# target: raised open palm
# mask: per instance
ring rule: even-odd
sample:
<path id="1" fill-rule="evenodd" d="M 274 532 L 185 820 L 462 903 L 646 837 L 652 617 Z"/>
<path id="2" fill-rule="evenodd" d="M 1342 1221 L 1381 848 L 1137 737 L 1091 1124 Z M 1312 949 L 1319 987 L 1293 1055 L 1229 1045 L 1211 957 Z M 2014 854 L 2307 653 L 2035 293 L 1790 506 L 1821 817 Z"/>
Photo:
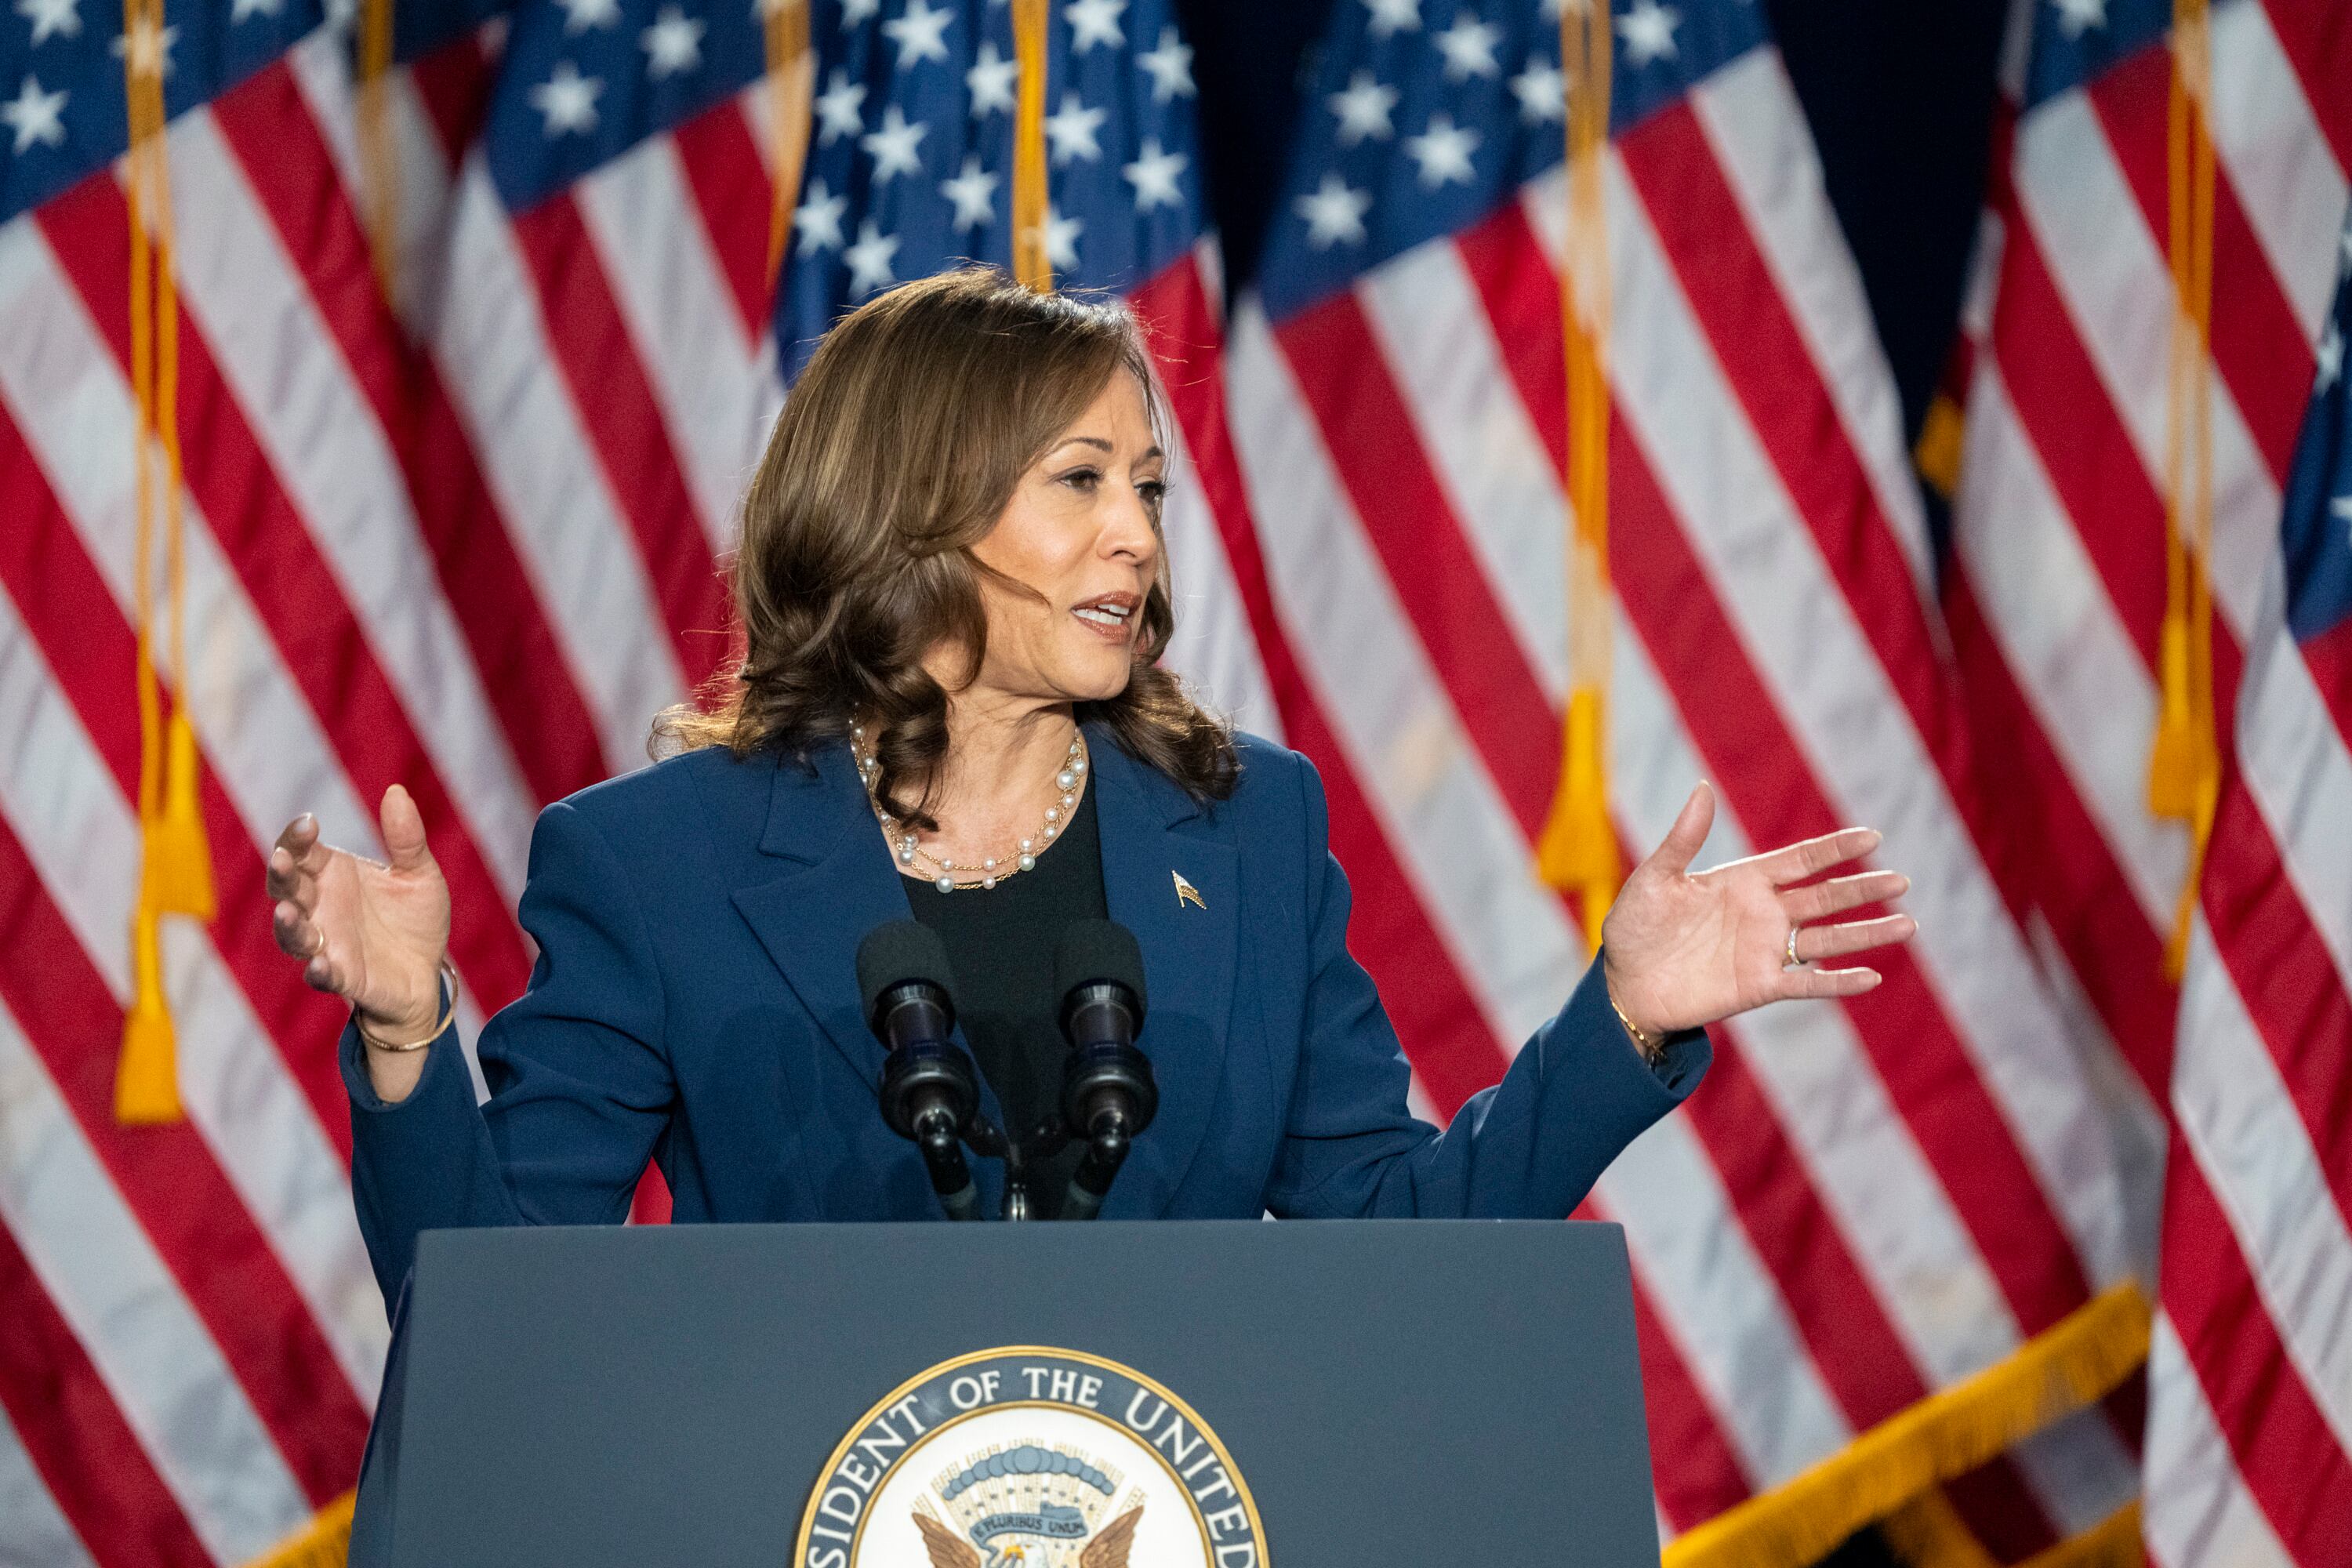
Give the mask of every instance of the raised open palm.
<path id="1" fill-rule="evenodd" d="M 1605 976 L 1612 998 L 1634 1026 L 1653 1036 L 1697 1027 L 1779 999 L 1853 995 L 1878 985 L 1881 976 L 1867 967 L 1822 969 L 1816 963 L 1906 941 L 1916 931 L 1912 916 L 1897 913 L 1864 921 L 1824 924 L 1832 916 L 1897 897 L 1908 889 L 1908 879 L 1893 870 L 1870 870 L 1815 882 L 1809 879 L 1873 852 L 1882 837 L 1874 829 L 1849 828 L 1693 874 L 1687 868 L 1706 838 L 1716 809 L 1712 788 L 1702 782 L 1694 792 L 1664 840 L 1628 877 L 1603 924 Z M 1797 967 L 1789 963 L 1792 928 Z"/>
<path id="2" fill-rule="evenodd" d="M 274 901 L 273 931 L 280 948 L 303 963 L 306 984 L 350 1000 L 366 1028 L 384 1038 L 405 1039 L 429 1026 L 440 1012 L 438 973 L 450 931 L 450 895 L 430 851 L 419 811 L 404 787 L 387 789 L 380 807 L 380 826 L 388 860 L 379 862 L 320 842 L 316 818 L 306 813 L 283 829 L 268 861 L 268 889 Z"/>

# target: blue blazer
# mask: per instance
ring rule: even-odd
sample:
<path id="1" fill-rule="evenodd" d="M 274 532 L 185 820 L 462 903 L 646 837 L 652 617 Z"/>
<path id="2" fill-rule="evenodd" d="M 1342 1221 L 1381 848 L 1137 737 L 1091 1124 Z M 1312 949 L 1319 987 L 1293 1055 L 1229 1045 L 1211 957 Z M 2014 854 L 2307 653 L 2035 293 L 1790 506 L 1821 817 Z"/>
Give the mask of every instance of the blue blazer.
<path id="1" fill-rule="evenodd" d="M 918 1151 L 881 1122 L 875 1092 L 883 1049 L 862 1020 L 853 955 L 866 931 L 911 911 L 845 745 L 797 761 L 700 750 L 591 788 L 543 811 L 534 833 L 520 917 L 541 948 L 528 992 L 487 1023 L 478 1053 L 493 1098 L 478 1109 L 453 1027 L 434 1042 L 413 1094 L 388 1106 L 371 1089 L 355 1033 L 346 1028 L 341 1057 L 352 1107 L 354 1190 L 360 1222 L 388 1303 L 396 1300 L 421 1230 L 452 1226 L 620 1222 L 649 1158 L 668 1180 L 677 1221 L 920 1220 L 940 1217 Z M 1348 952 L 1349 885 L 1328 848 L 1326 801 L 1312 764 L 1284 748 L 1243 736 L 1239 785 L 1229 800 L 1203 805 L 1124 752 L 1099 726 L 1089 729 L 1108 907 L 1139 940 L 1151 1005 L 1139 1043 L 1153 1060 L 1162 1101 L 1106 1203 L 1104 1217 L 1565 1216 L 1626 1143 L 1689 1094 L 1711 1058 L 1704 1033 L 1676 1037 L 1654 1068 L 1642 1059 L 1610 1009 L 1597 963 L 1494 1088 L 1468 1100 L 1443 1132 L 1408 1110 L 1409 1068 L 1370 978 Z M 999 1201 L 1000 1167 L 975 1161 L 985 1213 Z M 1177 874 L 1199 891 L 1201 907 L 1175 897 Z"/>

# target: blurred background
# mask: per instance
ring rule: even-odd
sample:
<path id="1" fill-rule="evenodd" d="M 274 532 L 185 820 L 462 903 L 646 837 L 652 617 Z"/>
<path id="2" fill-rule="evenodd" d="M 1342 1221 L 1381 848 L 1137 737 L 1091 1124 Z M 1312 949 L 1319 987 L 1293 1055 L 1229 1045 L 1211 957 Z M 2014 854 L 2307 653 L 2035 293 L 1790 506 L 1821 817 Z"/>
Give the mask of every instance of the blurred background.
<path id="1" fill-rule="evenodd" d="M 13 0 L 0 43 L 0 1564 L 338 1564 L 390 1328 L 352 1219 L 338 1009 L 271 946 L 261 851 L 299 811 L 359 849 L 392 783 L 416 796 L 453 892 L 463 1035 L 526 985 L 533 948 L 513 914 L 540 807 L 645 760 L 651 716 L 726 674 L 734 648 L 722 574 L 761 438 L 825 326 L 882 289 L 969 259 L 1125 299 L 1151 329 L 1174 448 L 1166 532 L 1181 624 L 1167 658 L 1213 705 L 1316 762 L 1355 900 L 1351 947 L 1377 976 L 1432 1119 L 1488 1085 L 1577 980 L 1617 882 L 1703 776 L 1721 795 L 1709 860 L 1862 822 L 1881 828 L 1922 931 L 1867 997 L 1774 1007 L 1724 1028 L 1704 1088 L 1616 1163 L 1580 1215 L 1622 1224 L 1633 1258 L 1661 1538 L 1668 1565 L 2343 1563 L 2352 1511 L 2352 419 L 2344 388 L 2352 0 Z M 667 1220 L 658 1155 L 627 1218 Z"/>

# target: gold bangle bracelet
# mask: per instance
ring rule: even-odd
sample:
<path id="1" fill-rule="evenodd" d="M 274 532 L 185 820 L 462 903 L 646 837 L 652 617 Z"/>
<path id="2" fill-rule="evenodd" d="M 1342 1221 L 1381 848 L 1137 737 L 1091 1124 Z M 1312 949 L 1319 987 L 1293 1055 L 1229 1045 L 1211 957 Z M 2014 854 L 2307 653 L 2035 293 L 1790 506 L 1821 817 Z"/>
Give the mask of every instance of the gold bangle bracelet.
<path id="1" fill-rule="evenodd" d="M 446 1030 L 454 1019 L 457 976 L 451 962 L 445 956 L 440 963 L 436 986 L 443 1000 L 439 1016 L 425 1036 L 408 1043 L 393 1043 L 374 1037 L 359 1019 L 355 1007 L 352 1016 L 352 1026 L 365 1045 L 394 1054 L 404 1054 L 424 1049 Z"/>
<path id="2" fill-rule="evenodd" d="M 1661 1037 L 1654 1037 L 1633 1024 L 1616 1001 L 1613 994 L 1609 996 L 1610 1005 L 1623 1027 L 1646 1060 L 1654 1061 L 1663 1050 L 1664 1040 Z"/>

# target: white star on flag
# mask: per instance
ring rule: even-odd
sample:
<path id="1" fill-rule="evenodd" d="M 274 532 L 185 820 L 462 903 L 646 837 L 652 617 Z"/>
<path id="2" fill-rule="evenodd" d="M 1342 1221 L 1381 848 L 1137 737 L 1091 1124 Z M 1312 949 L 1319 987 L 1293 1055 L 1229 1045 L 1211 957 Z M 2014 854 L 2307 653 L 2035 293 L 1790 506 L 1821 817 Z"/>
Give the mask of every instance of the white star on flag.
<path id="1" fill-rule="evenodd" d="M 567 36 L 574 36 L 593 28 L 603 28 L 615 25 L 620 19 L 619 0 L 558 0 L 559 5 L 566 14 L 564 31 Z"/>
<path id="2" fill-rule="evenodd" d="M 922 168 L 918 149 L 929 128 L 923 121 L 908 122 L 899 106 L 894 103 L 885 107 L 882 128 L 863 137 L 861 144 L 875 160 L 874 183 L 882 184 L 900 174 L 916 174 Z"/>
<path id="3" fill-rule="evenodd" d="M 663 6 L 654 24 L 642 31 L 639 41 L 648 57 L 648 77 L 657 81 L 682 71 L 691 71 L 700 65 L 699 43 L 708 25 L 700 19 L 688 17 L 675 4 Z"/>
<path id="4" fill-rule="evenodd" d="M 2330 514 L 2348 525 L 2352 525 L 2352 493 L 2333 498 L 2330 502 Z"/>
<path id="5" fill-rule="evenodd" d="M 1370 69 L 1359 69 L 1353 74 L 1346 89 L 1331 94 L 1326 101 L 1339 121 L 1337 138 L 1342 147 L 1356 145 L 1367 138 L 1386 141 L 1394 134 L 1390 116 L 1401 98 L 1398 90 L 1377 80 Z"/>
<path id="6" fill-rule="evenodd" d="M 2346 343 L 2338 327 L 2332 320 L 2316 348 L 2316 363 L 2317 373 L 2314 394 L 2315 397 L 2331 389 L 2341 372 Z"/>
<path id="7" fill-rule="evenodd" d="M 69 95 L 64 89 L 45 93 L 33 75 L 26 75 L 16 99 L 0 104 L 0 122 L 14 131 L 13 154 L 21 156 L 36 144 L 61 145 L 67 139 L 60 115 Z"/>
<path id="8" fill-rule="evenodd" d="M 844 258 L 852 270 L 848 287 L 853 295 L 865 296 L 889 286 L 896 281 L 891 264 L 900 242 L 897 237 L 881 235 L 873 218 L 862 221 L 857 240 L 844 251 Z"/>
<path id="9" fill-rule="evenodd" d="M 1043 243 L 1049 265 L 1057 271 L 1067 272 L 1076 270 L 1078 266 L 1076 242 L 1085 228 L 1083 219 L 1061 216 L 1055 206 L 1049 203 L 1041 232 Z"/>
<path id="10" fill-rule="evenodd" d="M 898 47 L 897 68 L 902 70 L 924 59 L 948 60 L 949 53 L 944 42 L 944 33 L 954 18 L 954 13 L 947 8 L 932 9 L 922 0 L 909 0 L 906 11 L 898 17 L 882 25 L 882 33 Z"/>
<path id="11" fill-rule="evenodd" d="M 1510 79 L 1508 85 L 1518 102 L 1522 122 L 1530 125 L 1562 120 L 1564 112 L 1564 78 L 1559 68 L 1547 60 L 1534 58 L 1520 73 Z"/>
<path id="12" fill-rule="evenodd" d="M 1087 53 L 1097 43 L 1123 48 L 1125 41 L 1119 20 L 1127 5 L 1127 0 L 1074 0 L 1065 7 L 1063 14 L 1071 28 L 1070 51 L 1074 57 Z"/>
<path id="13" fill-rule="evenodd" d="M 940 190 L 954 205 L 952 226 L 960 233 L 993 222 L 992 195 L 1000 178 L 982 170 L 978 154 L 966 154 L 959 175 L 941 184 Z"/>
<path id="14" fill-rule="evenodd" d="M 994 111 L 1013 112 L 1015 106 L 1014 89 L 1019 69 L 1017 59 L 1002 58 L 992 39 L 981 43 L 973 64 L 965 74 L 965 81 L 971 96 L 971 115 L 981 119 Z"/>
<path id="15" fill-rule="evenodd" d="M 2088 30 L 2106 27 L 2105 0 L 2051 0 L 2059 14 L 2059 25 L 2062 35 L 2070 40 L 2079 38 Z"/>
<path id="16" fill-rule="evenodd" d="M 1183 198 L 1175 180 L 1190 162 L 1184 154 L 1163 151 L 1157 138 L 1147 137 L 1141 142 L 1137 161 L 1123 165 L 1122 174 L 1135 188 L 1137 212 L 1149 212 L 1160 205 L 1181 208 Z"/>
<path id="17" fill-rule="evenodd" d="M 811 180 L 804 201 L 793 213 L 793 226 L 800 237 L 799 254 L 805 255 L 844 246 L 845 237 L 841 224 L 848 205 L 846 197 L 831 194 L 824 179 Z"/>
<path id="18" fill-rule="evenodd" d="M 1335 242 L 1362 243 L 1368 236 L 1362 219 L 1372 203 L 1370 193 L 1349 188 L 1337 171 L 1325 174 L 1318 191 L 1297 197 L 1294 208 L 1308 224 L 1309 242 L 1317 248 L 1327 248 Z"/>
<path id="19" fill-rule="evenodd" d="M 1420 0 L 1364 0 L 1371 15 L 1370 28 L 1372 37 L 1384 39 L 1401 31 L 1418 31 L 1421 26 Z"/>
<path id="20" fill-rule="evenodd" d="M 1465 82 L 1475 77 L 1492 77 L 1499 75 L 1499 66 L 1494 51 L 1501 37 L 1501 30 L 1465 12 L 1458 16 L 1451 28 L 1433 36 L 1432 41 L 1445 58 L 1444 75 L 1449 81 Z"/>
<path id="21" fill-rule="evenodd" d="M 599 120 L 595 105 L 603 90 L 602 79 L 582 78 L 570 59 L 557 62 L 548 81 L 530 88 L 527 100 L 544 116 L 543 134 L 551 138 L 560 133 L 592 132 Z"/>
<path id="22" fill-rule="evenodd" d="M 1077 158 L 1091 162 L 1100 159 L 1101 151 L 1097 133 L 1108 115 L 1105 110 L 1086 107 L 1075 92 L 1066 92 L 1060 108 L 1044 122 L 1051 147 L 1053 163 L 1058 165 Z"/>
<path id="23" fill-rule="evenodd" d="M 1164 105 L 1178 97 L 1193 97 L 1196 89 L 1190 70 L 1194 50 L 1181 42 L 1175 27 L 1164 26 L 1155 49 L 1138 55 L 1137 63 L 1153 80 L 1153 102 Z"/>
<path id="24" fill-rule="evenodd" d="M 858 26 L 878 15 L 881 0 L 844 0 L 839 26 L 845 30 Z"/>
<path id="25" fill-rule="evenodd" d="M 36 47 L 53 35 L 74 37 L 81 32 L 78 11 L 79 0 L 16 0 L 15 11 L 29 22 L 31 28 L 30 45 Z"/>
<path id="26" fill-rule="evenodd" d="M 1677 10 L 1658 4 L 1658 0 L 1635 0 L 1626 15 L 1616 20 L 1616 28 L 1624 45 L 1627 64 L 1636 67 L 1675 57 L 1678 51 L 1674 34 L 1681 19 Z"/>
<path id="27" fill-rule="evenodd" d="M 276 16 L 282 11 L 283 0 L 234 0 L 230 19 L 232 26 L 257 15 Z"/>
<path id="28" fill-rule="evenodd" d="M 1470 156 L 1481 142 L 1480 132 L 1470 127 L 1456 127 L 1448 114 L 1433 115 L 1423 134 L 1405 139 L 1402 149 L 1419 164 L 1421 184 L 1433 190 L 1450 182 L 1472 183 L 1473 172 Z"/>
<path id="29" fill-rule="evenodd" d="M 129 31 L 112 40 L 111 52 L 126 60 L 131 74 L 168 79 L 173 69 L 171 52 L 180 31 L 176 26 L 158 27 L 152 18 L 142 16 Z"/>
<path id="30" fill-rule="evenodd" d="M 867 90 L 864 83 L 850 80 L 845 69 L 835 68 L 825 92 L 817 96 L 814 101 L 820 121 L 820 145 L 829 145 L 843 136 L 855 136 L 862 133 L 864 129 L 860 110 Z"/>

